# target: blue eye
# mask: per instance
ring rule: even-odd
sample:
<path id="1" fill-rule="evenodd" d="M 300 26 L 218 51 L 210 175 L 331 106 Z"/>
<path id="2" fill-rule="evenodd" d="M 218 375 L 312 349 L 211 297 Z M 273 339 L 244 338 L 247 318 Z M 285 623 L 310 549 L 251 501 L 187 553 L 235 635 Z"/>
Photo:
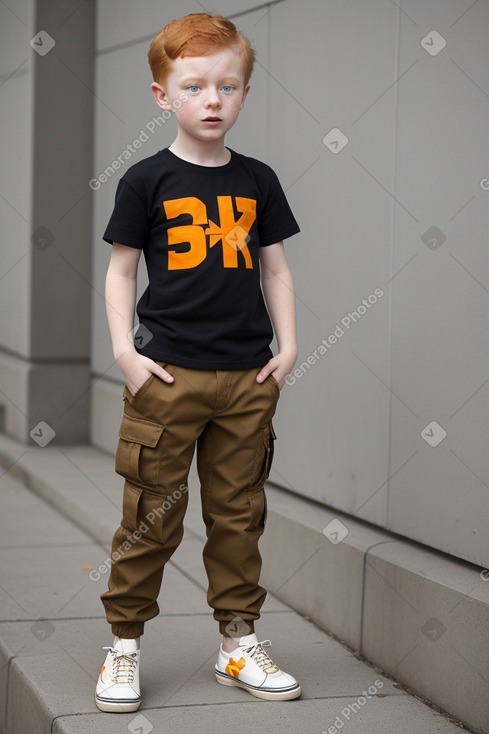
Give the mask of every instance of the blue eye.
<path id="1" fill-rule="evenodd" d="M 190 93 L 195 93 L 199 91 L 200 88 L 196 85 L 191 85 L 188 87 L 188 91 L 192 92 Z"/>
<path id="2" fill-rule="evenodd" d="M 222 88 L 223 91 L 225 92 L 229 92 L 233 91 L 234 87 L 231 85 L 224 85 Z"/>

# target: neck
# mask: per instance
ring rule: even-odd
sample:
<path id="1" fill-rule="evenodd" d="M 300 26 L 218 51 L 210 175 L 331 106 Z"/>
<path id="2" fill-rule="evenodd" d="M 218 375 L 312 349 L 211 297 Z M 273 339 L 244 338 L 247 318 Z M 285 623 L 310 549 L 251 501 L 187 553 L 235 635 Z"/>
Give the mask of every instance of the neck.
<path id="1" fill-rule="evenodd" d="M 230 161 L 231 155 L 229 150 L 225 147 L 223 139 L 216 141 L 203 142 L 203 141 L 184 140 L 181 136 L 178 136 L 169 148 L 172 153 L 186 161 L 199 165 L 211 167 L 215 167 L 225 165 Z"/>

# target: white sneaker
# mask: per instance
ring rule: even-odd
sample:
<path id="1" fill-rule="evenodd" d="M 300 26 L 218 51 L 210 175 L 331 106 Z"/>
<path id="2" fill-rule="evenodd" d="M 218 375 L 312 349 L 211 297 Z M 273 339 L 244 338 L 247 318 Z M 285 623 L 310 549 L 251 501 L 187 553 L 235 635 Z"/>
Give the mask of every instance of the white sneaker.
<path id="1" fill-rule="evenodd" d="M 139 681 L 139 671 L 140 653 L 136 640 L 128 639 L 119 639 L 113 647 L 102 648 L 109 651 L 104 664 L 101 669 L 97 683 L 95 698 L 97 707 L 102 711 L 123 713 L 135 711 L 139 708 L 141 701 Z"/>
<path id="2" fill-rule="evenodd" d="M 272 643 L 268 640 L 259 643 L 255 633 L 240 638 L 239 647 L 232 652 L 228 653 L 224 651 L 221 645 L 215 670 L 217 682 L 223 685 L 238 687 L 246 690 L 256 697 L 269 700 L 289 700 L 297 698 L 301 695 L 301 688 L 299 684 L 293 677 L 279 669 L 273 662 L 263 647 L 270 647 Z"/>

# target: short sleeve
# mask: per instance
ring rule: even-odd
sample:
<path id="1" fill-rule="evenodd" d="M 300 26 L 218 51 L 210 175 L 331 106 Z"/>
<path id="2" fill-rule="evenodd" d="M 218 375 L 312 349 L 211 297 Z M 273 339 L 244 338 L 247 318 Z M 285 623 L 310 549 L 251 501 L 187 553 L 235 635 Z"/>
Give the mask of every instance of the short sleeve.
<path id="1" fill-rule="evenodd" d="M 148 218 L 147 209 L 143 200 L 136 190 L 125 180 L 121 178 L 116 191 L 115 202 L 113 211 L 102 239 L 111 244 L 115 242 L 138 249 L 143 249 L 146 243 L 148 235 Z"/>
<path id="2" fill-rule="evenodd" d="M 264 192 L 264 202 L 259 222 L 260 246 L 265 246 L 277 243 L 300 232 L 300 228 L 292 212 L 282 187 L 276 174 L 272 169 L 267 167 L 269 175 L 266 178 L 266 188 Z"/>

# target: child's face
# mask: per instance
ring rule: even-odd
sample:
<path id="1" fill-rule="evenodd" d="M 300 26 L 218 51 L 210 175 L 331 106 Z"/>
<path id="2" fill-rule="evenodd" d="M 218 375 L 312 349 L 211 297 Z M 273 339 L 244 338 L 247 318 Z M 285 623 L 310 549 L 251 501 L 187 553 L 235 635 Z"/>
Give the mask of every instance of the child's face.
<path id="1" fill-rule="evenodd" d="M 227 131 L 232 128 L 244 104 L 250 86 L 244 87 L 243 64 L 238 51 L 230 47 L 223 47 L 208 56 L 176 58 L 172 63 L 172 67 L 165 82 L 161 85 L 153 83 L 151 87 L 158 105 L 163 109 L 171 110 L 174 114 L 180 132 L 195 140 L 206 142 L 217 141 L 224 138 Z"/>

